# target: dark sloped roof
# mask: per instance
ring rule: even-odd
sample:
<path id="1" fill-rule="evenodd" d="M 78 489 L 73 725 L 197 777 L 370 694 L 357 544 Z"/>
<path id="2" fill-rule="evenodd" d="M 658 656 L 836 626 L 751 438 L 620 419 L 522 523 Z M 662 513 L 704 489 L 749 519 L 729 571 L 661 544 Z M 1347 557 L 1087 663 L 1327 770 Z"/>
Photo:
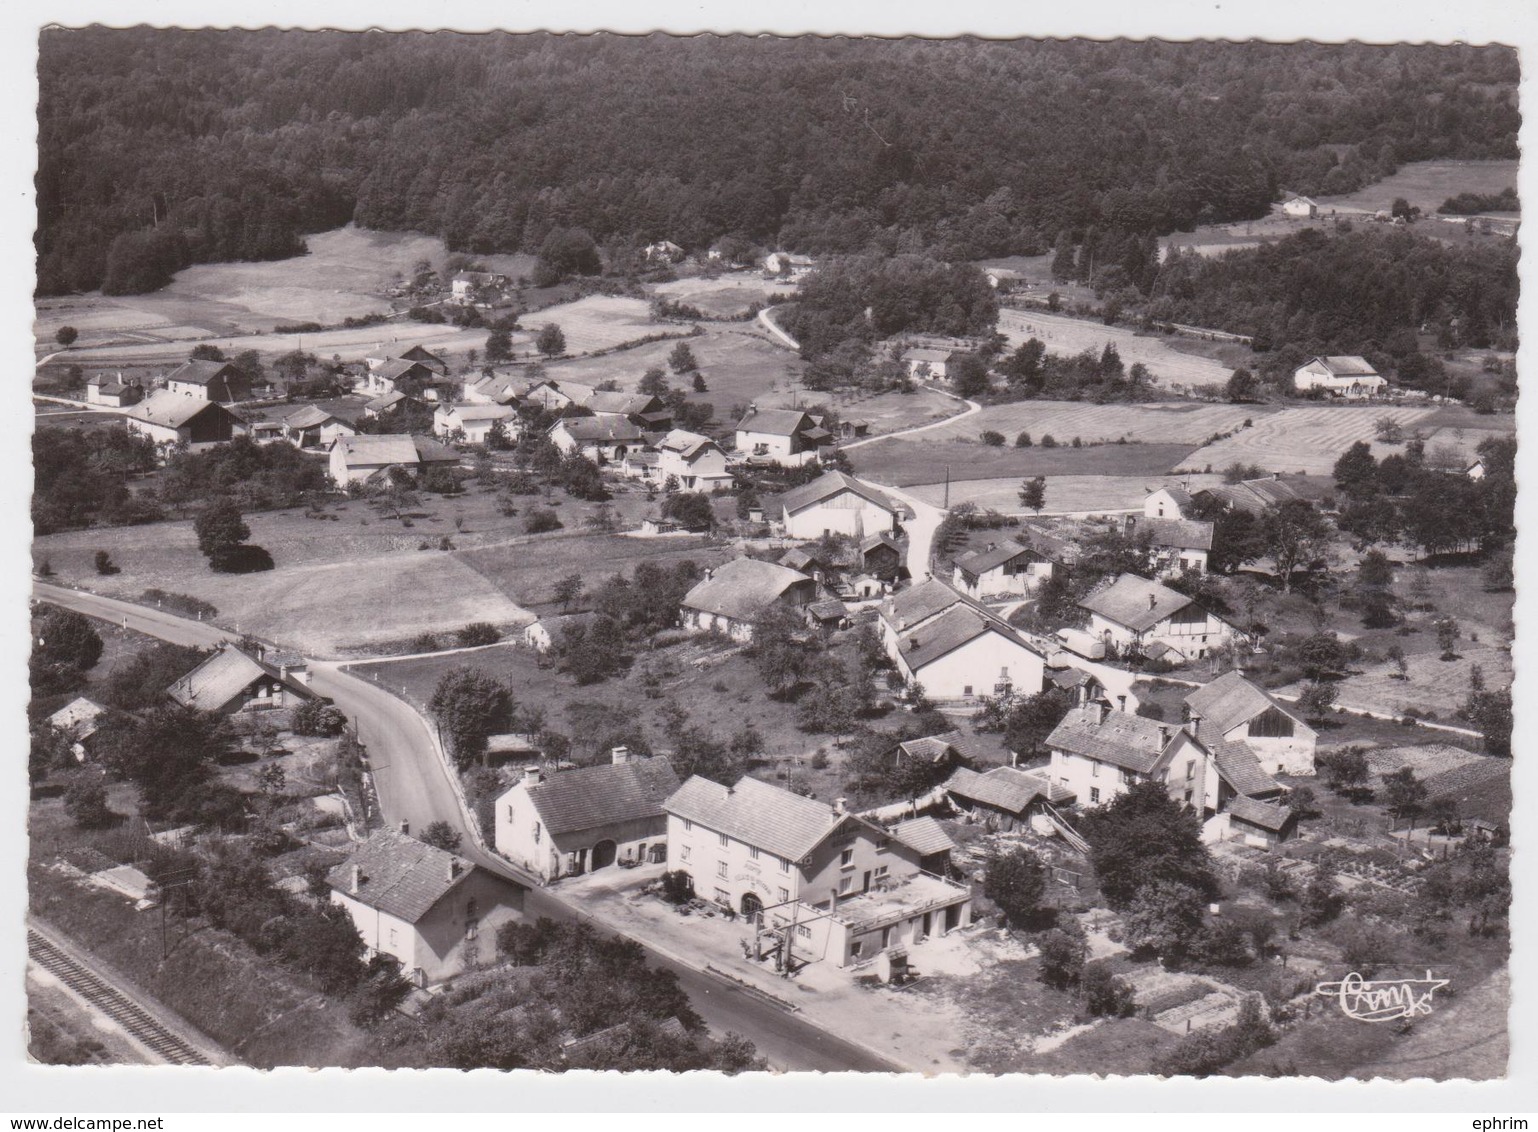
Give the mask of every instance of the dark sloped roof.
<path id="1" fill-rule="evenodd" d="M 205 385 L 221 377 L 232 377 L 242 384 L 245 380 L 244 375 L 229 363 L 209 360 L 188 360 L 167 374 L 167 382 L 172 381 Z"/>
<path id="2" fill-rule="evenodd" d="M 1000 767 L 983 774 L 964 768 L 957 768 L 942 787 L 948 792 L 962 798 L 1013 814 L 1023 814 L 1038 798 L 1053 801 L 1051 785 L 1045 777 L 1013 768 Z M 1059 795 L 1072 797 L 1071 793 L 1060 790 Z"/>
<path id="3" fill-rule="evenodd" d="M 937 579 L 932 578 L 897 594 L 891 599 L 890 608 L 883 607 L 882 615 L 894 628 L 916 625 L 940 613 L 965 600 L 959 592 Z"/>
<path id="4" fill-rule="evenodd" d="M 780 436 L 792 436 L 806 428 L 811 427 L 811 421 L 807 414 L 799 410 L 783 409 L 761 409 L 749 411 L 737 425 L 737 430 Z"/>
<path id="5" fill-rule="evenodd" d="M 1143 631 L 1193 603 L 1192 599 L 1157 582 L 1131 574 L 1121 574 L 1111 585 L 1092 594 L 1081 601 L 1080 606 L 1134 631 Z"/>
<path id="6" fill-rule="evenodd" d="M 417 922 L 445 895 L 468 877 L 473 867 L 470 861 L 391 829 L 375 833 L 346 860 L 328 872 L 327 880 L 331 887 L 367 905 L 411 923 Z M 352 868 L 356 864 L 362 871 L 358 893 L 351 890 Z"/>
<path id="7" fill-rule="evenodd" d="M 1047 748 L 1098 760 L 1140 774 L 1151 773 L 1176 730 L 1142 716 L 1122 711 L 1106 711 L 1104 721 L 1100 719 L 1101 708 L 1097 705 L 1087 705 L 1070 711 L 1048 737 L 1046 743 Z M 1170 738 L 1161 739 L 1160 726 Z"/>
<path id="8" fill-rule="evenodd" d="M 417 450 L 409 434 L 359 434 L 352 436 L 340 436 L 333 443 L 333 450 L 340 448 L 346 463 L 358 465 L 415 465 L 417 461 Z"/>
<path id="9" fill-rule="evenodd" d="M 820 621 L 833 621 L 840 620 L 848 616 L 848 609 L 841 600 L 834 598 L 811 603 L 807 608 L 808 613 Z"/>
<path id="10" fill-rule="evenodd" d="M 125 416 L 148 423 L 173 428 L 180 428 L 201 414 L 208 413 L 228 415 L 240 423 L 243 419 L 218 402 L 208 401 L 166 390 L 157 390 L 140 403 L 126 410 Z"/>
<path id="11" fill-rule="evenodd" d="M 955 565 L 966 575 L 975 579 L 992 570 L 1024 554 L 1035 554 L 1031 549 L 1011 539 L 1007 539 L 992 548 L 975 551 L 955 560 Z"/>
<path id="12" fill-rule="evenodd" d="M 1313 361 L 1321 362 L 1333 376 L 1378 376 L 1378 371 L 1361 356 L 1328 356 L 1316 357 Z"/>
<path id="13" fill-rule="evenodd" d="M 1294 818 L 1291 809 L 1243 796 L 1239 796 L 1230 800 L 1227 810 L 1234 818 L 1273 832 L 1280 832 Z"/>
<path id="14" fill-rule="evenodd" d="M 979 613 L 968 606 L 957 606 L 919 628 L 905 631 L 899 637 L 899 651 L 911 670 L 916 671 L 990 631 L 997 632 L 1009 639 L 1020 640 L 1022 647 L 1030 647 L 996 621 Z"/>
<path id="15" fill-rule="evenodd" d="M 677 776 L 667 758 L 655 757 L 619 764 L 608 764 L 559 772 L 542 782 L 525 788 L 550 833 L 554 835 L 619 823 L 663 816 L 662 802 L 680 786 Z"/>
<path id="16" fill-rule="evenodd" d="M 1188 695 L 1185 701 L 1192 715 L 1198 715 L 1212 726 L 1215 734 L 1222 734 L 1273 707 L 1296 719 L 1288 709 L 1259 687 L 1248 680 L 1237 670 L 1231 670 Z"/>
<path id="17" fill-rule="evenodd" d="M 1181 516 L 1185 515 L 1194 503 L 1193 496 L 1183 488 L 1176 486 L 1165 486 L 1150 493 L 1150 495 L 1155 494 L 1161 489 L 1170 497 Z"/>
<path id="18" fill-rule="evenodd" d="M 217 710 L 232 700 L 254 681 L 265 677 L 280 681 L 286 689 L 305 699 L 316 699 L 316 692 L 295 680 L 283 678 L 279 669 L 244 652 L 232 645 L 227 645 L 211 655 L 195 668 L 174 682 L 167 690 L 167 695 L 180 704 L 206 710 Z"/>
<path id="19" fill-rule="evenodd" d="M 346 423 L 330 412 L 316 405 L 307 405 L 296 410 L 283 418 L 282 422 L 287 428 L 304 429 L 318 427 L 330 422 Z"/>
<path id="20" fill-rule="evenodd" d="M 842 472 L 830 471 L 809 482 L 782 494 L 778 502 L 787 512 L 794 513 L 847 491 L 853 493 L 894 514 L 900 513 L 901 508 L 889 497 L 872 486 Z"/>
<path id="21" fill-rule="evenodd" d="M 660 443 L 658 447 L 676 452 L 687 461 L 693 460 L 704 449 L 718 446 L 708 437 L 683 429 L 672 429 Z"/>
<path id="22" fill-rule="evenodd" d="M 957 847 L 933 817 L 923 816 L 901 822 L 891 828 L 890 833 L 895 838 L 924 856 L 936 853 L 952 851 Z"/>
<path id="23" fill-rule="evenodd" d="M 1150 518 L 1141 516 L 1132 518 L 1131 526 L 1137 534 L 1148 533 L 1154 546 L 1188 549 L 1212 550 L 1214 523 L 1180 518 Z"/>
<path id="24" fill-rule="evenodd" d="M 458 463 L 460 457 L 453 450 L 433 439 L 420 435 L 412 435 L 411 439 L 414 447 L 417 459 L 421 463 Z"/>
<path id="25" fill-rule="evenodd" d="M 811 581 L 806 575 L 783 566 L 750 558 L 740 558 L 724 564 L 690 590 L 683 600 L 684 607 L 743 621 L 754 619 L 767 605 L 779 599 L 794 583 Z"/>
<path id="26" fill-rule="evenodd" d="M 602 442 L 633 441 L 642 439 L 643 433 L 639 426 L 624 417 L 606 415 L 599 417 L 586 417 L 564 418 L 551 429 L 562 428 L 576 442 Z"/>
<path id="27" fill-rule="evenodd" d="M 825 839 L 842 820 L 829 806 L 746 776 L 730 787 L 693 775 L 663 804 L 666 811 L 792 861 L 798 861 Z"/>
<path id="28" fill-rule="evenodd" d="M 1253 797 L 1277 793 L 1284 789 L 1278 782 L 1263 770 L 1254 752 L 1247 744 L 1237 741 L 1219 741 L 1208 745 L 1220 774 L 1239 794 Z"/>
<path id="29" fill-rule="evenodd" d="M 603 391 L 596 391 L 583 402 L 584 406 L 595 414 L 618 415 L 636 415 L 653 412 L 661 408 L 661 403 L 655 396 L 646 394 Z"/>

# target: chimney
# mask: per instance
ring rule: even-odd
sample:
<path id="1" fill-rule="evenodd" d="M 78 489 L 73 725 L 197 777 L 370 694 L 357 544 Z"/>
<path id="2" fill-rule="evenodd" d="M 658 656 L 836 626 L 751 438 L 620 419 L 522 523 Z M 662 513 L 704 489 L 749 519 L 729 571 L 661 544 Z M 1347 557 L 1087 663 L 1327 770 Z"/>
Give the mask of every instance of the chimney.
<path id="1" fill-rule="evenodd" d="M 1097 726 L 1104 724 L 1109 714 L 1109 708 L 1107 704 L 1102 701 L 1095 701 L 1092 705 Z"/>
<path id="2" fill-rule="evenodd" d="M 627 746 L 616 746 L 611 749 L 611 763 L 614 765 L 623 765 L 630 761 L 630 754 Z"/>
<path id="3" fill-rule="evenodd" d="M 1191 713 L 1188 723 L 1188 730 L 1193 737 L 1199 737 L 1199 730 L 1202 718 L 1199 714 Z"/>
<path id="4" fill-rule="evenodd" d="M 455 880 L 460 874 L 462 870 L 460 860 L 456 857 L 450 857 L 447 866 L 447 880 L 451 882 Z"/>
<path id="5" fill-rule="evenodd" d="M 539 766 L 525 766 L 523 774 L 522 783 L 526 786 L 531 786 L 540 783 L 542 779 L 542 774 Z"/>
<path id="6" fill-rule="evenodd" d="M 1078 703 L 1081 708 L 1089 702 L 1089 693 L 1087 683 L 1081 683 L 1078 687 Z"/>
<path id="7" fill-rule="evenodd" d="M 1157 596 L 1151 592 L 1148 596 L 1149 608 L 1150 611 L 1154 610 L 1157 605 Z"/>
<path id="8" fill-rule="evenodd" d="M 988 552 L 992 552 L 996 550 L 997 546 L 996 542 L 991 541 L 987 543 L 986 549 Z"/>
<path id="9" fill-rule="evenodd" d="M 844 816 L 847 811 L 847 798 L 840 797 L 833 800 L 833 812 L 835 816 Z"/>
<path id="10" fill-rule="evenodd" d="M 835 886 L 829 890 L 831 894 L 830 911 L 830 917 L 837 914 L 838 907 L 839 895 L 837 887 Z"/>
<path id="11" fill-rule="evenodd" d="M 359 893 L 362 882 L 362 873 L 361 866 L 355 864 L 350 867 L 350 875 L 349 890 L 351 894 L 356 895 Z"/>
<path id="12" fill-rule="evenodd" d="M 1125 713 L 1126 707 L 1126 702 L 1127 698 L 1126 695 L 1117 695 L 1118 709 L 1120 712 Z"/>
<path id="13" fill-rule="evenodd" d="M 281 680 L 286 682 L 289 678 L 289 666 L 286 664 L 282 664 L 279 669 Z"/>
<path id="14" fill-rule="evenodd" d="M 1167 725 L 1161 724 L 1158 726 L 1159 744 L 1161 750 L 1168 745 L 1170 738 L 1170 729 Z"/>
<path id="15" fill-rule="evenodd" d="M 401 819 L 398 824 L 400 834 L 409 835 L 410 831 L 410 822 L 406 819 Z"/>

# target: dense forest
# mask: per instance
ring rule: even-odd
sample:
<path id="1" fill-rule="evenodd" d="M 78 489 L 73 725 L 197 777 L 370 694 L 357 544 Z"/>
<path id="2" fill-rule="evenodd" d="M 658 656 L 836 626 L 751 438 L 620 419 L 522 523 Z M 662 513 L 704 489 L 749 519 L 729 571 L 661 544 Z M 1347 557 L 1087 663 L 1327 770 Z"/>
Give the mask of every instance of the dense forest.
<path id="1" fill-rule="evenodd" d="M 303 235 L 345 223 L 441 235 L 452 249 L 480 253 L 537 249 L 553 227 L 583 228 L 606 245 L 669 238 L 693 250 L 727 234 L 814 254 L 921 253 L 942 261 L 1039 252 L 1094 225 L 1148 234 L 1262 215 L 1282 190 L 1334 194 L 1364 186 L 1412 159 L 1517 157 L 1516 53 L 1503 48 L 1297 44 L 1032 42 L 352 33 L 94 28 L 44 31 L 40 48 L 39 293 L 152 290 L 189 262 L 287 257 L 302 248 Z"/>

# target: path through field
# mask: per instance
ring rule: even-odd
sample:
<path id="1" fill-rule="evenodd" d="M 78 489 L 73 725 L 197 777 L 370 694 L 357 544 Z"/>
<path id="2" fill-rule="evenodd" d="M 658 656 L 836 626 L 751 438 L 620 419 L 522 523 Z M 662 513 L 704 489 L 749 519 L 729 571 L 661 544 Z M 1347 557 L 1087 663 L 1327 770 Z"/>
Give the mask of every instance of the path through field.
<path id="1" fill-rule="evenodd" d="M 1376 420 L 1391 416 L 1407 432 L 1437 411 L 1432 408 L 1380 405 L 1325 405 L 1286 409 L 1256 420 L 1254 426 L 1194 452 L 1175 471 L 1213 469 L 1218 471 L 1236 462 L 1258 465 L 1266 471 L 1331 475 L 1335 462 L 1356 441 L 1370 442 L 1376 459 L 1402 450 L 1402 446 L 1381 445 L 1374 440 Z"/>
<path id="2" fill-rule="evenodd" d="M 1041 311 L 1004 310 L 1000 312 L 997 328 L 1008 340 L 1012 349 L 1032 337 L 1040 339 L 1052 354 L 1071 356 L 1090 349 L 1098 356 L 1108 342 L 1113 342 L 1126 367 L 1140 361 L 1150 369 L 1155 385 L 1175 391 L 1201 386 L 1226 384 L 1231 372 L 1229 368 L 1215 361 L 1178 351 L 1161 338 L 1141 336 L 1128 329 Z"/>

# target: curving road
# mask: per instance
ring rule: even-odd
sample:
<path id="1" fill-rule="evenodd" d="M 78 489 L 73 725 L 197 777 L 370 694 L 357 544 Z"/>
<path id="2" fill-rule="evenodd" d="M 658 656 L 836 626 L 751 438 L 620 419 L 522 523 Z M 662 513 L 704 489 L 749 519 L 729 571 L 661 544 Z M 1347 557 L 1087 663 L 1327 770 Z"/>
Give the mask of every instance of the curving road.
<path id="1" fill-rule="evenodd" d="M 337 663 L 311 662 L 312 685 L 352 719 L 367 750 L 382 813 L 390 824 L 406 820 L 413 830 L 442 819 L 463 835 L 462 854 L 507 883 L 507 902 L 527 917 L 547 916 L 562 920 L 588 918 L 581 909 L 536 884 L 528 874 L 481 848 L 468 824 L 431 730 L 421 714 L 382 685 L 345 673 Z M 700 1015 L 716 1034 L 734 1031 L 750 1039 L 777 1070 L 820 1071 L 901 1072 L 906 1068 L 859 1045 L 834 1036 L 774 1004 L 658 950 L 641 938 L 653 964 L 674 972 Z M 117 599 L 35 581 L 34 597 L 179 644 L 208 648 L 238 636 L 216 626 Z"/>

